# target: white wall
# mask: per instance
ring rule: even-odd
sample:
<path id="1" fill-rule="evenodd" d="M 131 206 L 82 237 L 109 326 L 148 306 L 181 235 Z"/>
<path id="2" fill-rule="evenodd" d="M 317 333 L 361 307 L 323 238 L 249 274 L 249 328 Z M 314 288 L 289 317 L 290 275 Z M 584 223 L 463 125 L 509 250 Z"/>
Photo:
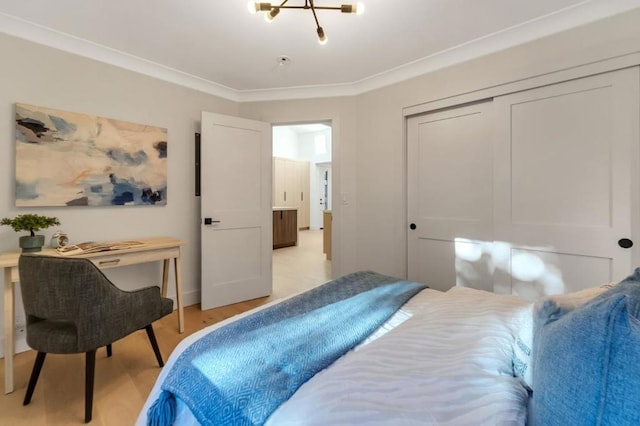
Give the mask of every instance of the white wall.
<path id="1" fill-rule="evenodd" d="M 187 244 L 182 248 L 185 304 L 199 303 L 200 297 L 200 250 L 199 199 L 194 196 L 194 133 L 200 131 L 200 117 L 202 109 L 232 115 L 238 115 L 238 107 L 235 103 L 97 62 L 0 34 L 0 51 L 3 55 L 0 70 L 0 158 L 0 217 L 11 217 L 24 213 L 35 213 L 59 217 L 61 224 L 60 228 L 68 233 L 72 241 L 131 239 L 167 235 L 184 240 Z M 163 207 L 146 206 L 122 207 L 16 208 L 14 192 L 15 174 L 15 117 L 14 106 L 16 102 L 36 105 L 164 127 L 168 129 L 168 204 Z M 107 274 L 118 281 L 119 285 L 129 289 L 160 283 L 161 266 L 156 263 L 107 270 Z M 18 250 L 18 235 L 9 227 L 0 225 L 0 251 Z M 16 301 L 19 322 L 24 318 L 20 297 Z M 43 232 L 48 242 L 55 229 L 51 228 Z M 175 294 L 174 280 L 170 280 L 169 293 Z"/>
<path id="2" fill-rule="evenodd" d="M 334 127 L 333 136 L 340 141 L 334 147 L 333 163 L 334 175 L 334 198 L 346 197 L 346 206 L 341 201 L 333 206 L 339 229 L 333 232 L 338 252 L 333 257 L 342 264 L 337 270 L 338 275 L 361 269 L 369 269 L 395 276 L 406 277 L 406 152 L 404 108 L 497 86 L 502 84 L 619 56 L 627 53 L 640 51 L 640 9 L 458 65 L 352 98 L 329 98 L 325 99 L 250 103 L 241 105 L 241 114 L 266 120 L 290 121 L 301 112 L 311 120 L 327 115 L 339 115 L 340 127 Z"/>
<path id="3" fill-rule="evenodd" d="M 299 159 L 300 153 L 298 139 L 298 135 L 288 127 L 284 126 L 273 126 L 272 131 L 273 156 L 278 157 L 292 159 Z"/>
<path id="4" fill-rule="evenodd" d="M 391 275 L 406 277 L 407 220 L 406 215 L 406 157 L 405 122 L 402 115 L 403 108 L 488 88 L 585 64 L 593 63 L 627 53 L 640 51 L 640 9 L 629 13 L 533 42 L 366 94 L 358 97 L 357 155 L 355 167 L 358 171 L 356 183 L 359 215 L 357 222 L 350 225 L 357 228 L 358 269 L 372 268 Z"/>
<path id="5" fill-rule="evenodd" d="M 299 144 L 299 159 L 309 161 L 315 163 L 319 163 L 323 162 L 326 163 L 331 162 L 331 151 L 332 147 L 331 128 L 327 128 L 327 129 L 315 132 L 302 133 L 298 138 Z M 315 138 L 318 136 L 324 136 L 326 143 L 326 152 L 323 154 L 316 153 L 315 144 Z"/>
<path id="6" fill-rule="evenodd" d="M 640 9 L 622 15 L 494 54 L 359 96 L 238 104 L 42 46 L 0 34 L 1 59 L 0 75 L 0 148 L 4 154 L 0 158 L 0 217 L 11 216 L 27 211 L 59 217 L 73 241 L 145 237 L 167 234 L 187 241 L 183 251 L 186 304 L 198 302 L 200 280 L 199 199 L 193 196 L 193 135 L 199 128 L 201 110 L 246 117 L 278 124 L 285 123 L 327 121 L 332 125 L 332 159 L 334 204 L 333 275 L 339 276 L 362 268 L 402 277 L 406 276 L 405 143 L 403 108 L 492 87 L 497 85 L 626 54 L 640 50 Z M 14 207 L 14 105 L 15 101 L 166 127 L 169 135 L 168 205 L 164 207 L 62 208 L 18 209 Z M 160 281 L 160 271 L 155 264 L 109 270 L 125 286 L 136 287 Z M 0 227 L 0 251 L 17 249 L 17 236 L 9 227 Z M 53 231 L 44 232 L 48 239 Z"/>

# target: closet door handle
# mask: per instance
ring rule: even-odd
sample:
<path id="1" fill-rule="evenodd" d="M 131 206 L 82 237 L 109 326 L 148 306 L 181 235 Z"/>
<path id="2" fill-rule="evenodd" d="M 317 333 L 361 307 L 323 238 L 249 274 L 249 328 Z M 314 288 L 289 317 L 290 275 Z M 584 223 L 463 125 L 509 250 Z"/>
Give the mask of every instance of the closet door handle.
<path id="1" fill-rule="evenodd" d="M 286 203 L 286 197 L 287 199 L 286 194 L 286 190 L 284 193 L 284 200 Z"/>
<path id="2" fill-rule="evenodd" d="M 622 248 L 627 249 L 632 247 L 633 245 L 633 241 L 627 238 L 623 238 L 619 240 L 618 241 L 618 245 Z"/>
<path id="3" fill-rule="evenodd" d="M 301 201 L 304 201 L 303 191 L 302 193 L 301 191 Z"/>

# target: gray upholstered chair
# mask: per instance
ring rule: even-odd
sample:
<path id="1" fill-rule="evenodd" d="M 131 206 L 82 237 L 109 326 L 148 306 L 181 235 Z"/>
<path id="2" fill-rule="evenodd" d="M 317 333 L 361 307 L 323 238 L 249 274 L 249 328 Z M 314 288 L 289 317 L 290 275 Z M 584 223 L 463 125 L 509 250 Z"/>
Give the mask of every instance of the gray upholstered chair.
<path id="1" fill-rule="evenodd" d="M 47 353 L 65 354 L 86 353 L 85 394 L 85 422 L 89 422 L 92 416 L 93 394 L 96 350 L 104 345 L 107 349 L 107 356 L 112 356 L 111 344 L 137 330 L 145 328 L 160 367 L 164 365 L 155 337 L 151 323 L 172 312 L 173 300 L 161 297 L 159 287 L 149 287 L 129 292 L 118 289 L 89 259 L 75 258 L 65 258 L 23 254 L 19 261 L 19 271 L 23 302 L 27 321 L 26 333 L 28 346 L 38 351 L 24 401 L 24 405 L 29 404 Z"/>

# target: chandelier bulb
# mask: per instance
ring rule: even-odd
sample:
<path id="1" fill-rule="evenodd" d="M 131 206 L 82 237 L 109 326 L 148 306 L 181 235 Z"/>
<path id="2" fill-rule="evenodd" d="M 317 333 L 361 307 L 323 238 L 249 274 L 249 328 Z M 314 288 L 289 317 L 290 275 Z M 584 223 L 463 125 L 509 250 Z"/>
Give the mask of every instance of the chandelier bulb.
<path id="1" fill-rule="evenodd" d="M 351 13 L 355 14 L 360 15 L 364 13 L 365 7 L 363 3 L 359 1 L 356 5 L 350 4 L 342 4 L 340 7 L 340 11 L 343 13 Z"/>
<path id="2" fill-rule="evenodd" d="M 317 29 L 318 40 L 321 45 L 323 45 L 327 43 L 327 38 L 322 27 L 319 26 Z"/>
<path id="3" fill-rule="evenodd" d="M 269 11 L 273 8 L 272 7 L 271 3 L 265 2 L 256 2 L 252 0 L 250 0 L 247 5 L 247 8 L 250 13 L 253 14 L 264 11 Z"/>
<path id="4" fill-rule="evenodd" d="M 267 22 L 272 22 L 277 15 L 279 14 L 280 10 L 278 7 L 274 7 L 264 15 Z"/>

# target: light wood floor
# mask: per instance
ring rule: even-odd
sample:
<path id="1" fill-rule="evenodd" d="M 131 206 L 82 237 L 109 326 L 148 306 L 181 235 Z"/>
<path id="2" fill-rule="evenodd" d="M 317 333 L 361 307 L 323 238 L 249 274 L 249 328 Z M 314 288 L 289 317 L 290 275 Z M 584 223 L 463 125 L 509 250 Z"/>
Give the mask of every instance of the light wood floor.
<path id="1" fill-rule="evenodd" d="M 35 357 L 34 350 L 15 355 L 15 392 L 0 396 L 0 426 L 27 425 L 31 426 L 84 424 L 84 355 L 48 355 L 31 402 L 28 406 L 23 406 L 22 402 Z M 177 333 L 177 316 L 176 312 L 154 323 L 154 328 L 161 351 L 165 360 L 178 343 L 186 336 L 204 327 L 265 303 L 271 300 L 314 287 L 330 279 L 331 273 L 331 264 L 322 253 L 322 231 L 300 231 L 300 246 L 275 250 L 273 254 L 274 293 L 268 297 L 201 312 L 199 305 L 185 307 L 185 334 Z M 117 426 L 134 424 L 140 410 L 160 371 L 145 332 L 139 331 L 113 344 L 113 357 L 107 358 L 105 349 L 99 350 L 96 357 L 94 404 L 92 425 L 102 425 Z M 4 383 L 4 362 L 0 366 L 0 383 Z"/>

